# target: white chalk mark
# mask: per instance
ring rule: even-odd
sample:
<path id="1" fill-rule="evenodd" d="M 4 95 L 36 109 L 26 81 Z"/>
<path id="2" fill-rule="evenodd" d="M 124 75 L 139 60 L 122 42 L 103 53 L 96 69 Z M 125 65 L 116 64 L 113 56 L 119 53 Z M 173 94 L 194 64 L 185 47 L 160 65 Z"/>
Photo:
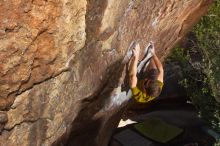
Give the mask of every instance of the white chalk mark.
<path id="1" fill-rule="evenodd" d="M 133 8 L 134 4 L 134 1 L 130 1 L 128 5 L 128 7 L 125 11 L 124 16 L 125 18 Z"/>
<path id="2" fill-rule="evenodd" d="M 71 67 L 69 66 L 71 61 L 72 61 L 75 56 L 75 54 L 72 54 L 68 59 L 65 65 L 66 69 L 67 68 Z"/>
<path id="3" fill-rule="evenodd" d="M 157 25 L 159 21 L 157 16 L 152 23 L 152 27 L 155 29 L 157 26 Z"/>

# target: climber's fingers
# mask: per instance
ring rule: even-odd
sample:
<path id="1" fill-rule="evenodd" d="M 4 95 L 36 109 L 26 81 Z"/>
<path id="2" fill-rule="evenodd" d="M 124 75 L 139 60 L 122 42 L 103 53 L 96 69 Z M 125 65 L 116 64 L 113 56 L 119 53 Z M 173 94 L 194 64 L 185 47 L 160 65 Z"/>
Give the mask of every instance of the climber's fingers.
<path id="1" fill-rule="evenodd" d="M 133 57 L 138 57 L 139 55 L 138 51 L 134 48 L 132 51 L 133 55 Z"/>
<path id="2" fill-rule="evenodd" d="M 134 57 L 139 57 L 140 53 L 140 45 L 138 44 L 136 44 L 133 49 L 132 52 Z"/>
<path id="3" fill-rule="evenodd" d="M 153 54 L 155 54 L 155 47 L 153 42 L 151 41 L 150 43 L 151 47 L 150 48 L 150 52 Z"/>
<path id="4" fill-rule="evenodd" d="M 154 47 L 150 50 L 152 54 L 155 54 L 155 48 Z"/>

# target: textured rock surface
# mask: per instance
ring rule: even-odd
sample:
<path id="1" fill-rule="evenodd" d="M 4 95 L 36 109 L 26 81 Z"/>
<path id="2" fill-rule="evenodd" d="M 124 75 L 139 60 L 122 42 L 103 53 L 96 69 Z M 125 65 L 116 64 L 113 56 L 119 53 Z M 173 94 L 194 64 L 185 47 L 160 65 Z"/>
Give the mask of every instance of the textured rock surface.
<path id="1" fill-rule="evenodd" d="M 117 124 L 120 112 L 121 103 L 114 100 L 115 95 L 113 91 L 122 84 L 124 74 L 122 61 L 127 51 L 128 47 L 133 40 L 139 40 L 142 48 L 146 46 L 149 41 L 154 41 L 156 46 L 156 51 L 162 59 L 166 56 L 172 47 L 178 42 L 206 11 L 212 0 L 189 0 L 185 1 L 171 0 L 148 0 L 144 1 L 136 0 L 59 0 L 4 0 L 0 2 L 0 99 L 0 145 L 7 146 L 22 145 L 67 145 L 86 146 L 91 145 L 105 146 L 113 129 Z"/>

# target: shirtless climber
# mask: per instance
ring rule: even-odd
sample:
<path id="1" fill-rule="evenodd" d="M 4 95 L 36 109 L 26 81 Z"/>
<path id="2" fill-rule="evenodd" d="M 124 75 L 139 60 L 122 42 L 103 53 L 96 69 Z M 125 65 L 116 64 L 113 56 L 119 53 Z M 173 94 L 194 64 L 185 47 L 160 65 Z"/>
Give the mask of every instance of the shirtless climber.
<path id="1" fill-rule="evenodd" d="M 129 78 L 130 86 L 133 96 L 133 97 L 137 102 L 144 103 L 148 102 L 159 96 L 161 92 L 163 85 L 163 78 L 164 72 L 163 67 L 160 61 L 156 55 L 154 49 L 154 47 L 150 48 L 150 49 L 148 52 L 152 53 L 152 56 L 149 64 L 144 71 L 144 78 L 142 79 L 138 79 L 137 76 L 137 69 L 140 52 L 140 47 L 138 43 L 133 49 L 133 55 L 130 61 L 129 70 Z"/>

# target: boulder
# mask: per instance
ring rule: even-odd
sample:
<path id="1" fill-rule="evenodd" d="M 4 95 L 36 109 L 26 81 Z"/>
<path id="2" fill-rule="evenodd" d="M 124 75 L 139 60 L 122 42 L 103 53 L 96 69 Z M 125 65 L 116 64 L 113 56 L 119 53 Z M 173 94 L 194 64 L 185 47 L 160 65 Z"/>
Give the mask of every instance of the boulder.
<path id="1" fill-rule="evenodd" d="M 147 44 L 151 41 L 155 42 L 156 52 L 161 59 L 165 58 L 171 49 L 192 27 L 207 10 L 213 0 L 189 0 L 185 1 L 173 0 L 147 0 L 143 1 L 137 0 L 31 0 L 1 0 L 0 5 L 0 109 L 0 145 L 5 146 L 65 145 L 80 146 L 106 146 L 113 131 L 120 119 L 120 116 L 127 101 L 125 94 L 120 90 L 126 74 L 125 68 L 128 59 L 125 59 L 130 44 L 134 41 L 138 41 L 141 46 L 142 55 Z"/>

